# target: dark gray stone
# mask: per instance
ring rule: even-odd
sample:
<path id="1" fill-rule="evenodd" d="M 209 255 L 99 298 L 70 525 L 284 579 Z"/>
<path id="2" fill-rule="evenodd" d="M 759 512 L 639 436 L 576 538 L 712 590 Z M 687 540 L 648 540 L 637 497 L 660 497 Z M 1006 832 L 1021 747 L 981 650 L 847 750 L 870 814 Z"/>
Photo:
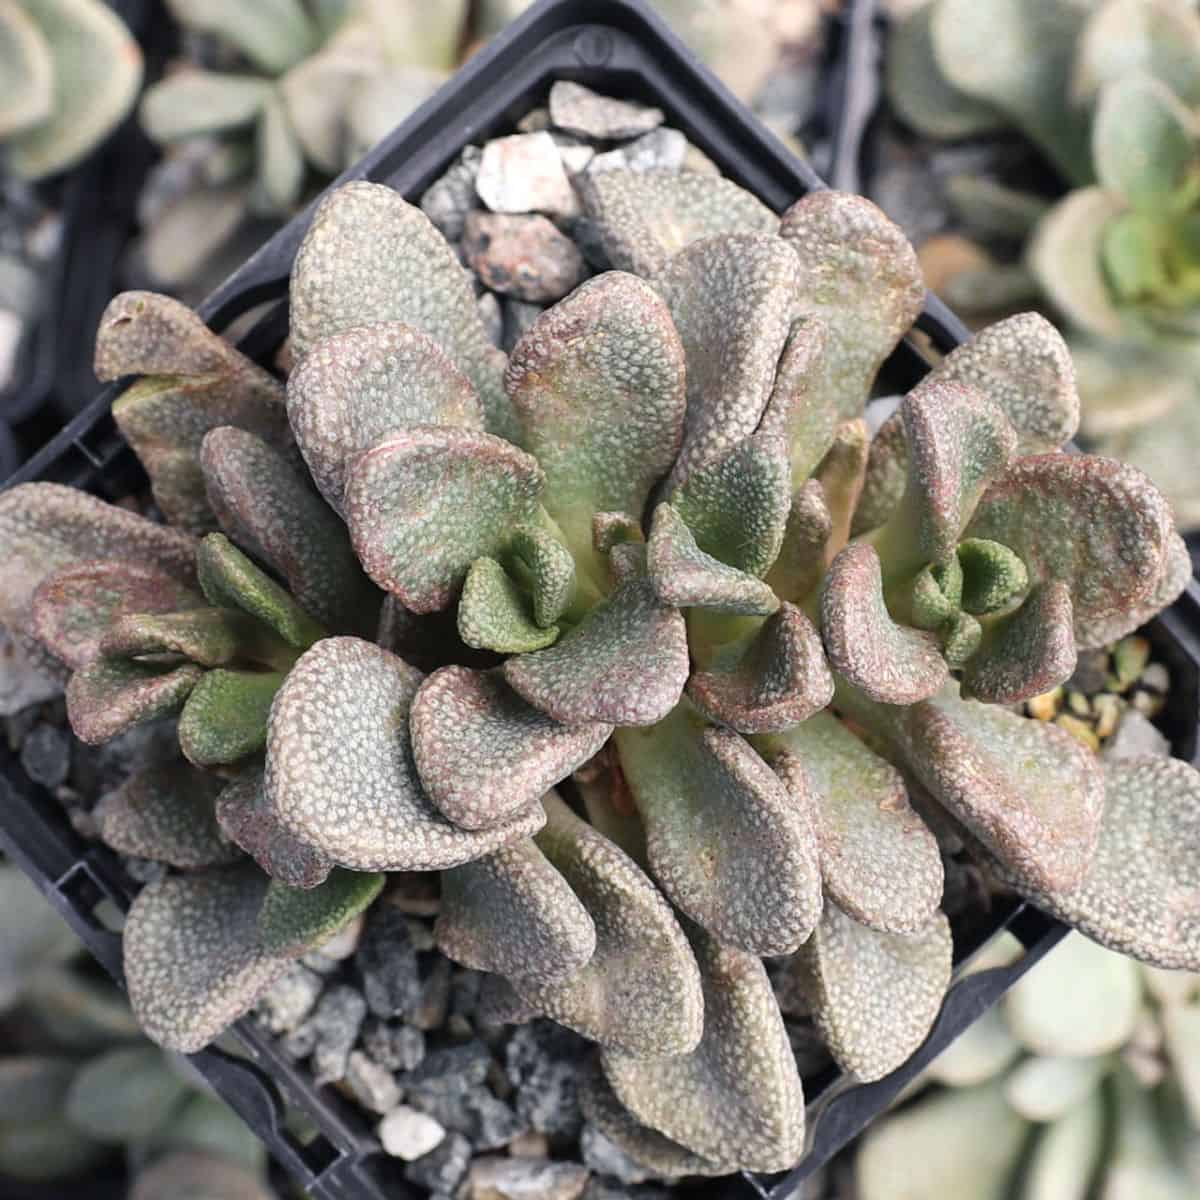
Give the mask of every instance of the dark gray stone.
<path id="1" fill-rule="evenodd" d="M 408 1014 L 420 1000 L 421 986 L 417 955 L 406 916 L 385 903 L 373 906 L 354 960 L 363 977 L 363 992 L 368 1008 L 373 1015 L 387 1019 Z"/>
<path id="2" fill-rule="evenodd" d="M 420 1000 L 414 1008 L 410 1018 L 411 1024 L 419 1030 L 432 1031 L 441 1028 L 445 1023 L 450 1000 L 452 966 L 448 959 L 437 956 L 429 973 L 422 983 Z"/>
<path id="3" fill-rule="evenodd" d="M 508 1079 L 516 1090 L 516 1112 L 540 1133 L 573 1137 L 578 1134 L 582 1121 L 577 1092 L 579 1066 L 587 1060 L 588 1043 L 581 1037 L 549 1021 L 537 1020 L 516 1029 L 506 1048 L 506 1067 Z"/>
<path id="4" fill-rule="evenodd" d="M 54 789 L 66 781 L 70 766 L 70 744 L 65 730 L 44 722 L 35 726 L 25 738 L 21 748 L 20 760 L 23 769 L 33 782 L 49 789 Z"/>
<path id="5" fill-rule="evenodd" d="M 347 985 L 335 985 L 325 992 L 307 1023 L 315 1027 L 316 1039 L 312 1054 L 312 1066 L 316 1083 L 320 1085 L 340 1080 L 345 1077 L 349 1055 L 356 1042 L 366 1014 L 366 1002 L 358 990 Z"/>
<path id="6" fill-rule="evenodd" d="M 433 1193 L 452 1194 L 466 1175 L 472 1156 L 471 1144 L 461 1133 L 451 1132 L 433 1150 L 409 1164 L 403 1173 L 408 1181 Z"/>
<path id="7" fill-rule="evenodd" d="M 506 352 L 510 353 L 520 338 L 534 323 L 544 310 L 543 306 L 523 302 L 508 296 L 503 303 L 504 321 L 504 329 L 502 347 Z"/>
<path id="8" fill-rule="evenodd" d="M 476 1039 L 462 1045 L 442 1048 L 426 1054 L 420 1064 L 405 1077 L 405 1086 L 446 1093 L 484 1083 L 492 1063 L 491 1054 L 482 1042 Z"/>
<path id="9" fill-rule="evenodd" d="M 447 1129 L 454 1130 L 465 1136 L 476 1150 L 498 1149 L 529 1129 L 529 1123 L 522 1120 L 510 1106 L 482 1085 L 463 1085 L 460 1079 L 450 1089 L 433 1088 L 427 1085 L 407 1089 L 408 1102 L 415 1108 L 432 1117 Z"/>
<path id="10" fill-rule="evenodd" d="M 426 1052 L 425 1037 L 420 1030 L 399 1023 L 385 1021 L 375 1017 L 369 1017 L 364 1025 L 362 1036 L 363 1047 L 373 1060 L 389 1070 L 411 1072 L 423 1061 Z"/>
<path id="11" fill-rule="evenodd" d="M 428 188 L 421 198 L 420 207 L 448 240 L 455 241 L 461 237 L 467 214 L 478 206 L 475 185 L 483 150 L 475 146 L 467 146 L 456 163 Z"/>
<path id="12" fill-rule="evenodd" d="M 295 963 L 268 990 L 259 1002 L 256 1012 L 257 1020 L 270 1032 L 277 1035 L 294 1032 L 312 1012 L 324 986 L 322 977 L 300 963 Z"/>

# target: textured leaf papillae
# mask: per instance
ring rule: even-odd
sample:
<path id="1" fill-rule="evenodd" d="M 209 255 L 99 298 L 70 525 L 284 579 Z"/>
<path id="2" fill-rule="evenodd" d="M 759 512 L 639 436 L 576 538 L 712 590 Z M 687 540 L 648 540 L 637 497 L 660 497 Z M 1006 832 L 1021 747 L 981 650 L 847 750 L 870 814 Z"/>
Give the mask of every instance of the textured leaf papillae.
<path id="1" fill-rule="evenodd" d="M 537 1010 L 604 1046 L 615 1046 L 634 1056 L 683 1054 L 694 1048 L 702 1033 L 704 1002 L 693 952 L 669 905 L 646 875 L 622 850 L 578 818 L 552 793 L 545 798 L 547 826 L 535 839 L 540 850 L 568 883 L 595 924 L 596 948 L 587 964 L 565 981 L 555 982 L 518 977 L 512 981 L 518 995 Z"/>
<path id="2" fill-rule="evenodd" d="M 532 840 L 519 840 L 476 861 L 445 872 L 441 878 L 441 905 L 434 931 L 438 945 L 445 955 L 468 967 L 517 978 L 554 984 L 570 978 L 587 964 L 597 947 L 596 927 L 590 915 L 566 881 Z"/>
<path id="3" fill-rule="evenodd" d="M 267 889 L 256 920 L 259 936 L 266 953 L 296 957 L 318 948 L 369 906 L 382 890 L 385 880 L 383 874 L 349 871 L 336 867 L 323 882 L 312 888 L 297 888 L 273 879 Z"/>
<path id="4" fill-rule="evenodd" d="M 425 614 L 446 607 L 462 584 L 472 562 L 482 556 L 497 557 L 506 549 L 517 526 L 534 521 L 545 479 L 534 458 L 494 435 L 460 428 L 413 425 L 365 450 L 352 464 L 345 494 L 345 512 L 354 548 L 365 571 L 380 586 L 396 595 L 412 611 Z"/>
<path id="5" fill-rule="evenodd" d="M 693 939 L 704 991 L 704 1035 L 692 1053 L 641 1060 L 615 1050 L 602 1051 L 603 1067 L 614 1092 L 638 1120 L 707 1159 L 755 1171 L 789 1170 L 801 1153 L 804 1145 L 804 1100 L 800 1079 L 774 994 L 762 963 L 750 953 L 721 945 L 700 932 Z"/>
<path id="6" fill-rule="evenodd" d="M 413 701 L 410 728 L 414 758 L 426 795 L 448 820 L 467 830 L 488 829 L 511 820 L 598 751 L 608 739 L 613 726 L 602 723 L 564 725 L 526 702 L 510 688 L 501 674 L 448 665 L 423 681 Z"/>
<path id="7" fill-rule="evenodd" d="M 319 642 L 297 662 L 278 693 L 270 716 L 265 792 L 272 812 L 286 830 L 340 866 L 362 871 L 438 870 L 470 861 L 510 841 L 534 833 L 545 822 L 541 807 L 534 803 L 508 821 L 482 832 L 469 832 L 452 825 L 435 808 L 422 789 L 412 755 L 408 726 L 411 705 L 422 680 L 420 672 L 389 652 L 356 638 L 331 638 Z"/>
<path id="8" fill-rule="evenodd" d="M 731 730 L 711 726 L 686 703 L 659 725 L 645 729 L 619 729 L 616 738 L 622 768 L 646 832 L 647 855 L 653 875 L 673 903 L 691 919 L 725 943 L 762 955 L 790 953 L 809 935 L 820 914 L 820 882 L 816 836 L 809 813 L 797 806 L 775 775 L 745 740 Z"/>

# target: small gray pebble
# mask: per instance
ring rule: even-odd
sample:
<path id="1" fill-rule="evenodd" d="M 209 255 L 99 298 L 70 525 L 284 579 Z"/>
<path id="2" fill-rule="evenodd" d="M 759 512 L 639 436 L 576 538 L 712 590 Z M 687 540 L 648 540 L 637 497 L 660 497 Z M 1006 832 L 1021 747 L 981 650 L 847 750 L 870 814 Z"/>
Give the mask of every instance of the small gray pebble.
<path id="1" fill-rule="evenodd" d="M 486 291 L 477 298 L 477 308 L 489 340 L 498 347 L 501 343 L 503 334 L 503 315 L 499 301 L 493 293 Z"/>
<path id="2" fill-rule="evenodd" d="M 320 975 L 299 963 L 294 963 L 267 991 L 259 1002 L 256 1011 L 257 1020 L 270 1032 L 277 1035 L 294 1032 L 313 1010 L 324 986 L 324 980 Z"/>
<path id="3" fill-rule="evenodd" d="M 1125 759 L 1148 755 L 1167 757 L 1171 752 L 1170 742 L 1144 715 L 1131 708 L 1126 708 L 1115 732 L 1100 754 L 1102 758 L 1108 760 Z"/>
<path id="4" fill-rule="evenodd" d="M 358 990 L 347 985 L 336 985 L 325 992 L 307 1023 L 315 1027 L 317 1035 L 312 1054 L 313 1073 L 318 1086 L 345 1078 L 349 1055 L 358 1037 L 366 1012 L 366 1002 Z"/>
<path id="5" fill-rule="evenodd" d="M 422 1062 L 426 1052 L 425 1035 L 419 1030 L 408 1026 L 371 1017 L 365 1022 L 362 1038 L 364 1048 L 373 1060 L 389 1070 L 410 1072 Z"/>
<path id="6" fill-rule="evenodd" d="M 477 212 L 469 215 L 464 228 L 463 243 L 471 267 L 485 285 L 493 291 L 532 303 L 545 303 L 557 301 L 581 283 L 587 274 L 586 263 L 576 245 L 543 216 Z"/>
<path id="7" fill-rule="evenodd" d="M 586 1166 L 596 1173 L 616 1180 L 625 1185 L 634 1185 L 663 1178 L 660 1174 L 638 1163 L 598 1128 L 588 1123 L 583 1126 L 580 1136 L 580 1148 L 582 1160 Z"/>
<path id="8" fill-rule="evenodd" d="M 432 1031 L 441 1028 L 445 1022 L 450 1000 L 451 976 L 451 964 L 449 960 L 440 956 L 435 959 L 429 974 L 423 982 L 420 1000 L 414 1007 L 410 1016 L 410 1023 L 419 1030 Z"/>
<path id="9" fill-rule="evenodd" d="M 412 1162 L 405 1168 L 404 1175 L 408 1181 L 435 1193 L 448 1195 L 453 1193 L 466 1175 L 472 1156 L 472 1146 L 461 1133 L 450 1132 L 433 1150 Z"/>
<path id="10" fill-rule="evenodd" d="M 407 916 L 388 905 L 375 905 L 369 912 L 368 920 L 357 951 L 355 960 L 363 979 L 363 989 L 367 1004 L 372 1014 L 386 1019 L 405 1015 L 420 1001 L 421 985 L 417 956 Z"/>
<path id="11" fill-rule="evenodd" d="M 663 110 L 632 101 L 620 100 L 601 95 L 582 85 L 569 81 L 561 80 L 552 85 L 549 96 L 549 109 L 552 122 L 559 129 L 602 140 L 636 137 L 660 125 L 664 119 Z"/>
<path id="12" fill-rule="evenodd" d="M 690 146 L 685 136 L 677 130 L 664 128 L 655 130 L 636 140 L 614 150 L 596 156 L 588 167 L 588 173 L 594 173 L 615 169 L 625 169 L 640 172 L 656 169 L 678 170 L 683 167 Z"/>
<path id="13" fill-rule="evenodd" d="M 348 1057 L 345 1076 L 345 1081 L 351 1092 L 362 1106 L 373 1112 L 383 1114 L 388 1112 L 400 1103 L 402 1092 L 391 1072 L 370 1058 L 363 1051 L 355 1050 Z"/>
<path id="14" fill-rule="evenodd" d="M 48 789 L 55 789 L 66 781 L 70 766 L 70 743 L 65 731 L 51 724 L 41 723 L 33 728 L 25 738 L 21 748 L 20 760 L 23 769 L 33 782 Z"/>
<path id="15" fill-rule="evenodd" d="M 458 161 L 427 189 L 421 198 L 420 206 L 431 221 L 449 241 L 460 239 L 467 214 L 478 206 L 475 183 L 482 155 L 481 148 L 469 146 L 464 149 Z"/>
<path id="16" fill-rule="evenodd" d="M 527 1200 L 577 1200 L 587 1183 L 590 1173 L 582 1164 L 527 1158 L 480 1157 L 471 1164 L 465 1188 L 468 1200 L 493 1200 L 497 1196 Z"/>
<path id="17" fill-rule="evenodd" d="M 384 1150 L 387 1154 L 412 1162 L 427 1154 L 444 1139 L 446 1132 L 437 1121 L 426 1114 L 405 1106 L 399 1106 L 388 1113 L 379 1124 L 377 1132 Z"/>

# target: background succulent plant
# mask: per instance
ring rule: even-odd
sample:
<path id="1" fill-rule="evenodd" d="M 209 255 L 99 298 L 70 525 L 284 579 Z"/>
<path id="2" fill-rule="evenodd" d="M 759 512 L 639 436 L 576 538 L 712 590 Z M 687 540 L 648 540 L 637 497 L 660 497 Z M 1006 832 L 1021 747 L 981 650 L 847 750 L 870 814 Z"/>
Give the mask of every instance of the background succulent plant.
<path id="1" fill-rule="evenodd" d="M 778 216 L 719 176 L 614 170 L 589 178 L 578 198 L 613 266 L 540 315 L 507 358 L 490 343 L 456 253 L 422 212 L 382 185 L 353 182 L 325 196 L 297 254 L 289 295 L 294 366 L 285 390 L 168 297 L 132 292 L 113 301 L 97 340 L 100 376 L 141 375 L 113 409 L 174 529 L 53 484 L 24 485 L 0 497 L 3 624 L 69 670 L 68 713 L 79 736 L 95 741 L 157 716 L 177 714 L 183 761 L 131 779 L 99 814 L 106 839 L 175 868 L 139 893 L 124 929 L 130 999 L 145 1030 L 167 1047 L 195 1050 L 244 1012 L 300 953 L 325 941 L 376 899 L 389 872 L 442 871 L 441 946 L 519 1001 L 600 1044 L 584 1110 L 615 1143 L 670 1174 L 786 1169 L 803 1148 L 803 1087 L 762 958 L 779 956 L 838 1062 L 864 1081 L 889 1073 L 925 1038 L 951 975 L 939 845 L 908 802 L 919 787 L 1003 877 L 1099 939 L 1164 967 L 1196 965 L 1194 818 L 1200 776 L 1180 762 L 1103 765 L 1067 733 L 1009 711 L 1071 675 L 1078 646 L 1102 645 L 1134 629 L 1172 599 L 1187 578 L 1187 559 L 1161 494 L 1133 467 L 1059 452 L 1078 420 L 1070 356 L 1049 324 L 1029 314 L 1001 323 L 950 355 L 904 401 L 889 435 L 870 444 L 861 415 L 876 372 L 919 314 L 925 294 L 912 246 L 863 198 L 818 191 Z"/>
<path id="2" fill-rule="evenodd" d="M 1185 972 L 1165 972 L 1139 965 L 1072 934 L 930 1067 L 925 1078 L 944 1087 L 878 1123 L 865 1137 L 857 1157 L 857 1191 L 863 1200 L 924 1200 L 951 1194 L 967 1196 L 1019 1195 L 1025 1200 L 1079 1200 L 1092 1195 L 1184 1197 L 1195 1193 L 1198 1131 L 1196 1081 L 1199 977 Z M 987 1126 L 987 1139 L 963 1135 Z"/>
<path id="3" fill-rule="evenodd" d="M 1046 301 L 1069 325 L 1084 405 L 1081 433 L 1099 452 L 1127 460 L 1151 474 L 1171 499 L 1182 528 L 1200 525 L 1200 496 L 1193 467 L 1194 449 L 1200 442 L 1200 400 L 1193 383 L 1198 343 L 1195 238 L 1200 151 L 1194 115 L 1200 77 L 1200 17 L 1193 6 L 1170 0 L 1106 0 L 1100 4 L 934 0 L 902 21 L 892 34 L 888 67 L 889 96 L 901 118 L 928 137 L 960 139 L 1016 126 L 1049 158 L 1065 184 L 1066 194 L 1049 200 L 989 179 L 951 179 L 949 195 L 970 229 L 991 242 L 1025 238 L 1024 269 L 975 263 L 953 287 L 955 304 L 1005 308 L 1026 270 Z"/>
<path id="4" fill-rule="evenodd" d="M 101 0 L 6 0 L 0 7 L 0 138 L 6 167 L 22 178 L 39 179 L 73 166 L 109 135 L 132 108 L 142 82 L 142 56 L 137 44 L 114 11 Z"/>

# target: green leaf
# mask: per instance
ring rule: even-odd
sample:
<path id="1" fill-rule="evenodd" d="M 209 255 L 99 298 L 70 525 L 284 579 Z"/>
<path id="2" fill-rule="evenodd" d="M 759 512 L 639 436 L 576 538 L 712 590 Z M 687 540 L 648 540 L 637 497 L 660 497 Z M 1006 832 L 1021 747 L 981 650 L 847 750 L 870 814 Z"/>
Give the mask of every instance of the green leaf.
<path id="1" fill-rule="evenodd" d="M 576 598 L 576 575 L 575 562 L 569 550 L 549 531 L 538 528 L 519 528 L 514 532 L 510 545 L 509 564 L 530 591 L 535 622 L 539 627 L 548 628 L 568 612 Z"/>
<path id="2" fill-rule="evenodd" d="M 856 537 L 883 526 L 900 504 L 907 486 L 909 463 L 908 444 L 902 416 L 898 409 L 880 425 L 871 443 L 863 485 L 850 527 L 852 536 Z"/>
<path id="3" fill-rule="evenodd" d="M 825 552 L 832 534 L 832 518 L 824 499 L 823 489 L 817 480 L 808 480 L 796 490 L 791 500 L 782 544 L 775 562 L 767 573 L 766 581 L 780 599 L 798 604 L 803 602 L 820 581 L 825 565 Z"/>
<path id="4" fill-rule="evenodd" d="M 208 430 L 232 424 L 281 447 L 289 441 L 283 387 L 276 379 L 212 332 L 194 312 L 170 297 L 147 292 L 125 292 L 113 299 L 101 318 L 96 340 L 95 371 L 100 380 L 111 381 L 132 373 L 144 376 L 119 395 L 113 406 L 114 420 L 150 475 L 154 498 L 169 522 L 202 534 L 216 528 L 199 463 L 200 446 Z"/>
<path id="5" fill-rule="evenodd" d="M 176 613 L 130 613 L 117 618 L 100 640 L 100 653 L 106 657 L 159 659 L 163 656 L 180 656 L 204 667 L 222 666 L 239 659 L 267 661 L 275 648 L 273 639 L 251 618 L 238 610 L 207 607 L 199 607 Z"/>
<path id="6" fill-rule="evenodd" d="M 559 626 L 539 627 L 529 616 L 530 602 L 496 559 L 481 556 L 472 563 L 465 578 L 457 612 L 458 634 L 468 646 L 504 654 L 530 652 L 552 644 L 559 635 Z"/>
<path id="7" fill-rule="evenodd" d="M 986 175 L 963 174 L 950 176 L 945 183 L 946 196 L 957 218 L 976 238 L 1001 238 L 1025 241 L 1050 207 L 1049 202 L 1037 193 L 1010 187 Z"/>
<path id="8" fill-rule="evenodd" d="M 441 875 L 441 905 L 434 931 L 440 952 L 471 969 L 495 972 L 508 977 L 555 983 L 570 979 L 590 961 L 597 945 L 596 925 L 565 879 L 531 840 L 522 840 L 473 862 L 451 870 Z"/>
<path id="9" fill-rule="evenodd" d="M 833 697 L 834 685 L 818 631 L 800 609 L 785 603 L 753 633 L 719 648 L 705 671 L 694 671 L 687 685 L 688 698 L 710 718 L 745 735 L 779 732 L 804 721 L 828 705 Z"/>
<path id="10" fill-rule="evenodd" d="M 679 610 L 660 603 L 649 580 L 636 572 L 591 610 L 583 620 L 548 648 L 507 659 L 503 668 L 505 679 L 528 703 L 566 724 L 601 722 L 612 725 L 650 725 L 662 719 L 677 703 L 687 679 L 689 667 L 685 622 Z"/>
<path id="11" fill-rule="evenodd" d="M 911 934 L 929 924 L 942 896 L 944 871 L 936 839 L 912 808 L 901 773 L 861 742 L 832 713 L 822 712 L 782 732 L 751 740 L 786 785 L 794 804 L 811 812 L 818 840 L 818 855 L 825 896 L 857 922 L 886 933 Z"/>
<path id="12" fill-rule="evenodd" d="M 186 67 L 160 80 L 146 90 L 139 109 L 139 119 L 148 136 L 158 142 L 169 142 L 208 134 L 221 133 L 248 126 L 256 120 L 271 91 L 271 82 L 261 77 Z"/>
<path id="13" fill-rule="evenodd" d="M 71 677 L 66 693 L 68 718 L 76 735 L 87 744 L 96 745 L 146 722 L 178 712 L 205 671 L 191 662 L 184 665 L 147 663 L 101 655 L 95 658 Z"/>
<path id="14" fill-rule="evenodd" d="M 998 1077 L 1024 1052 L 1011 1033 L 998 1005 L 987 1010 L 938 1056 L 928 1068 L 927 1074 L 930 1079 L 952 1088 L 972 1087 Z"/>
<path id="15" fill-rule="evenodd" d="M 109 629 L 119 618 L 129 614 L 172 613 L 204 606 L 204 598 L 160 568 L 135 562 L 100 559 L 66 564 L 42 581 L 32 596 L 30 631 L 43 646 L 70 668 L 79 670 L 96 656 Z"/>
<path id="16" fill-rule="evenodd" d="M 351 467 L 345 495 L 346 515 L 354 547 L 367 574 L 416 613 L 429 613 L 448 606 L 476 558 L 501 556 L 509 544 L 515 527 L 535 520 L 545 480 L 535 459 L 491 434 L 450 427 L 414 426 L 387 437 L 357 457 Z"/>
<path id="17" fill-rule="evenodd" d="M 235 861 L 241 856 L 239 848 L 225 839 L 214 814 L 214 803 L 224 781 L 178 762 L 142 769 L 116 789 L 103 795 L 93 811 L 102 841 L 119 852 L 157 861 L 182 869 L 196 869 Z"/>
<path id="18" fill-rule="evenodd" d="M 380 599 L 363 576 L 342 522 L 312 490 L 297 468 L 280 452 L 249 431 L 226 426 L 207 433 L 199 453 L 209 501 L 227 535 L 254 555 L 276 569 L 286 580 L 298 603 L 330 629 L 374 630 Z"/>
<path id="19" fill-rule="evenodd" d="M 286 673 L 272 671 L 239 671 L 218 669 L 207 672 L 190 693 L 180 715 L 178 730 L 180 748 L 189 761 L 201 767 L 231 764 L 263 750 L 266 745 L 269 710 Z"/>
<path id="20" fill-rule="evenodd" d="M 836 1062 L 861 1082 L 876 1081 L 896 1070 L 923 1043 L 935 1021 L 950 981 L 953 946 L 948 919 L 939 911 L 924 929 L 905 935 L 881 932 L 862 926 L 828 902 L 813 935 L 796 956 L 791 969 L 811 1007 L 814 1022 Z"/>
<path id="21" fill-rule="evenodd" d="M 1028 588 L 1028 578 L 1024 563 L 1009 549 L 1000 543 L 971 537 L 962 541 L 957 546 L 957 560 L 962 570 L 962 608 L 976 617 L 991 614 L 1008 606 Z"/>
<path id="22" fill-rule="evenodd" d="M 271 880 L 256 919 L 259 936 L 266 952 L 294 958 L 320 947 L 369 906 L 381 892 L 385 882 L 384 874 L 357 872 L 335 868 L 325 880 L 313 888 L 294 888 L 278 880 Z"/>
<path id="23" fill-rule="evenodd" d="M 49 118 L 53 111 L 54 68 L 49 45 L 35 21 L 17 3 L 9 3 L 0 8 L 0 77 L 4 84 L 4 98 L 0 105 L 0 140 L 35 126 Z"/>
<path id="24" fill-rule="evenodd" d="M 1048 1056 L 1037 1056 L 1026 1059 L 1013 1070 L 1006 1081 L 1005 1094 L 1012 1107 L 1028 1120 L 1039 1122 L 1057 1122 L 1068 1116 L 1079 1106 L 1088 1104 L 1105 1072 L 1107 1065 L 1103 1055 L 1092 1057 L 1069 1057 L 1056 1052 Z M 1073 988 L 1090 976 L 1082 975 L 1067 982 Z M 1119 998 L 1113 1007 L 1119 1009 L 1121 1005 Z M 1113 998 L 1105 993 L 1106 1001 Z"/>
<path id="25" fill-rule="evenodd" d="M 424 794 L 414 765 L 408 725 L 410 710 L 422 678 L 420 672 L 389 652 L 357 638 L 330 638 L 317 643 L 297 663 L 278 692 L 270 715 L 265 792 L 270 811 L 286 831 L 340 866 L 363 871 L 440 870 L 469 861 L 539 829 L 546 818 L 536 802 L 506 821 L 482 832 L 468 832 L 449 823 Z"/>
<path id="26" fill-rule="evenodd" d="M 623 272 L 607 272 L 587 282 L 542 314 L 514 348 L 505 383 L 523 430 L 522 442 L 537 459 L 547 479 L 544 502 L 576 559 L 599 581 L 605 575 L 592 544 L 592 518 L 596 512 L 615 511 L 641 515 L 652 487 L 670 468 L 679 449 L 685 408 L 684 351 L 665 303 L 646 282 Z"/>
<path id="27" fill-rule="evenodd" d="M 123 932 L 124 966 L 130 1001 L 139 1023 L 149 1039 L 168 1049 L 190 1054 L 204 1047 L 253 1006 L 271 983 L 289 966 L 288 957 L 267 955 L 259 941 L 256 920 L 269 879 L 248 863 L 167 877 L 144 887 L 129 910 Z"/>
<path id="28" fill-rule="evenodd" d="M 693 939 L 704 995 L 704 1033 L 698 1045 L 691 1052 L 670 1057 L 638 1058 L 610 1047 L 602 1050 L 602 1067 L 616 1095 L 638 1120 L 705 1158 L 734 1170 L 778 1171 L 790 1169 L 801 1154 L 804 1142 L 804 1104 L 801 1083 L 774 994 L 762 963 L 753 954 L 721 945 L 700 932 Z"/>
<path id="29" fill-rule="evenodd" d="M 474 671 L 464 667 L 448 666 L 434 672 L 422 683 L 413 702 L 410 725 L 414 759 L 426 794 L 443 816 L 465 830 L 489 829 L 507 822 L 536 804 L 544 793 L 593 756 L 607 740 L 613 727 L 604 723 L 562 724 L 523 701 L 497 672 Z"/>
<path id="30" fill-rule="evenodd" d="M 142 1046 L 111 1050 L 85 1064 L 72 1083 L 66 1102 L 66 1113 L 72 1124 L 89 1136 L 104 1142 L 124 1143 L 149 1137 L 162 1127 L 186 1092 L 187 1086 L 179 1074 L 171 1070 L 164 1055 L 154 1047 Z"/>
<path id="31" fill-rule="evenodd" d="M 520 429 L 502 386 L 505 356 L 491 344 L 477 310 L 471 285 L 455 253 L 424 214 L 387 186 L 356 180 L 331 191 L 319 206 L 298 252 L 291 279 L 291 328 L 294 351 L 299 361 L 321 340 L 357 327 L 402 320 L 427 334 L 472 383 L 481 397 L 489 431 L 516 442 Z M 379 270 L 380 261 L 389 264 L 385 272 Z"/>
<path id="32" fill-rule="evenodd" d="M 272 1200 L 273 1194 L 261 1178 L 261 1172 L 210 1154 L 191 1151 L 178 1151 L 164 1156 L 139 1173 L 129 1200 Z"/>
<path id="33" fill-rule="evenodd" d="M 566 881 L 595 924 L 596 946 L 590 961 L 568 979 L 554 982 L 517 976 L 512 981 L 517 994 L 538 1011 L 604 1046 L 618 1047 L 630 1055 L 651 1056 L 684 1054 L 694 1048 L 701 1035 L 704 1005 L 697 966 L 688 942 L 669 905 L 640 868 L 621 850 L 576 816 L 552 793 L 545 797 L 547 825 L 536 837 L 537 846 Z"/>
<path id="34" fill-rule="evenodd" d="M 655 276 L 673 256 L 700 239 L 734 233 L 776 233 L 779 218 L 750 193 L 721 176 L 656 168 L 645 172 L 617 169 L 601 172 L 587 172 L 578 182 L 580 197 L 589 218 L 594 222 L 607 258 L 617 269 L 645 277 Z"/>
<path id="35" fill-rule="evenodd" d="M 231 0 L 168 0 L 168 7 L 177 23 L 189 29 L 213 34 L 241 53 L 267 74 L 278 74 L 317 49 L 318 32 L 299 0 L 262 0 L 250 6 Z"/>
<path id="36" fill-rule="evenodd" d="M 1152 302 L 1170 287 L 1166 257 L 1168 247 L 1165 230 L 1160 217 L 1142 212 L 1128 211 L 1115 216 L 1105 227 L 1102 248 L 1103 263 L 1107 279 L 1113 291 L 1122 303 Z"/>
<path id="37" fill-rule="evenodd" d="M 291 125 L 282 96 L 277 89 L 272 89 L 265 98 L 256 128 L 256 146 L 257 168 L 255 182 L 256 198 L 268 213 L 286 216 L 292 213 L 301 199 L 305 179 L 306 165 L 302 148 Z"/>
<path id="38" fill-rule="evenodd" d="M 1028 1162 L 1024 1195 L 1026 1200 L 1086 1200 L 1090 1186 L 1105 1152 L 1106 1125 L 1104 1104 L 1099 1094 L 1093 1092 L 1081 1103 L 1075 1106 L 1046 1130 L 1035 1145 Z"/>
<path id="39" fill-rule="evenodd" d="M 649 867 L 669 898 L 681 911 L 723 943 L 761 956 L 790 953 L 809 936 L 820 914 L 820 881 L 816 838 L 810 815 L 794 803 L 784 786 L 745 740 L 731 730 L 712 726 L 688 704 L 682 704 L 662 723 L 647 729 L 617 729 L 616 742 L 622 769 L 644 825 Z"/>
<path id="40" fill-rule="evenodd" d="M 299 446 L 318 489 L 333 509 L 341 514 L 349 467 L 356 457 L 388 435 L 415 425 L 444 425 L 483 430 L 483 408 L 473 385 L 428 334 L 398 320 L 346 330 L 320 340 L 301 360 L 288 379 L 287 412 Z"/>
<path id="41" fill-rule="evenodd" d="M 801 269 L 796 300 L 798 313 L 819 318 L 827 325 L 826 377 L 822 385 L 823 402 L 834 407 L 841 421 L 861 416 L 877 371 L 915 321 L 924 304 L 925 290 L 916 253 L 900 229 L 866 198 L 827 190 L 812 192 L 792 205 L 783 216 L 780 232 L 795 252 Z"/>
<path id="42" fill-rule="evenodd" d="M 885 605 L 879 557 L 872 546 L 853 542 L 837 554 L 825 578 L 821 598 L 821 632 L 830 664 L 837 673 L 874 700 L 893 705 L 913 704 L 934 694 L 946 680 L 949 671 L 931 636 L 893 621 Z"/>
<path id="43" fill-rule="evenodd" d="M 22 0 L 22 7 L 37 26 L 50 53 L 53 89 L 52 110 L 48 118 L 6 140 L 6 166 L 23 179 L 37 180 L 57 173 L 76 164 L 107 138 L 131 110 L 143 80 L 143 58 L 137 43 L 120 18 L 108 6 L 80 0 Z"/>

